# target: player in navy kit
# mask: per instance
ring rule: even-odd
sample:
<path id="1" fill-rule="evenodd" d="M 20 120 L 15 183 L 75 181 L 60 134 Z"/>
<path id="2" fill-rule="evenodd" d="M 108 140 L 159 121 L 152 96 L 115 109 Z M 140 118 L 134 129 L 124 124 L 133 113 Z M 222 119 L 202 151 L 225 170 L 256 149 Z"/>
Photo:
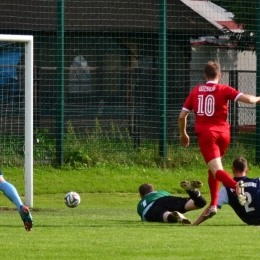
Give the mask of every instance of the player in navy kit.
<path id="1" fill-rule="evenodd" d="M 249 225 L 260 225 L 260 178 L 250 178 L 246 176 L 248 169 L 247 162 L 245 158 L 239 157 L 241 158 L 236 158 L 233 162 L 232 172 L 233 172 L 235 181 L 244 180 L 244 190 L 247 197 L 247 202 L 242 208 L 238 201 L 234 190 L 224 186 L 222 186 L 219 192 L 218 203 L 218 208 L 221 208 L 225 203 L 231 206 L 239 218 L 245 223 Z"/>
<path id="2" fill-rule="evenodd" d="M 142 184 L 139 188 L 139 192 L 141 199 L 137 206 L 137 212 L 143 221 L 158 222 L 165 222 L 174 223 L 179 222 L 185 224 L 191 224 L 191 222 L 182 214 L 188 211 L 202 208 L 206 205 L 206 201 L 197 188 L 201 187 L 203 184 L 199 181 L 184 181 L 179 184 L 184 189 L 185 189 L 189 196 L 189 198 L 187 198 L 172 196 L 169 192 L 161 190 L 162 191 L 155 191 L 153 185 L 146 183 Z"/>

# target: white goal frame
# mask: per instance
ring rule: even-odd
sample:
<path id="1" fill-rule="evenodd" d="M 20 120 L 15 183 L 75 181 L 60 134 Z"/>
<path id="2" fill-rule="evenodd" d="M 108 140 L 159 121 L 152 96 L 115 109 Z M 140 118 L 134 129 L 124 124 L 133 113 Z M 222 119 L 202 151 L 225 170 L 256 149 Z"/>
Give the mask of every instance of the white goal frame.
<path id="1" fill-rule="evenodd" d="M 10 35 L 0 34 L 0 41 L 5 42 L 21 42 L 25 44 L 25 152 L 24 150 L 25 156 L 24 176 L 25 182 L 25 204 L 29 207 L 33 207 L 33 36 L 29 35 Z"/>

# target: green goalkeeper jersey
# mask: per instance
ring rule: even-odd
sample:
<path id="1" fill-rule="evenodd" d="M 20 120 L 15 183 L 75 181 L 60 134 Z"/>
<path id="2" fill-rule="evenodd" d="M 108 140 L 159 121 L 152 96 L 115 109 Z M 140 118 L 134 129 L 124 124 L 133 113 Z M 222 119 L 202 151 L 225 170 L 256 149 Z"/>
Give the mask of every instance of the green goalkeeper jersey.
<path id="1" fill-rule="evenodd" d="M 149 209 L 153 204 L 155 201 L 163 197 L 170 196 L 172 195 L 169 192 L 165 191 L 153 191 L 142 198 L 139 202 L 137 206 L 137 212 L 138 214 L 142 219 L 144 221 L 146 220 L 144 216 Z"/>

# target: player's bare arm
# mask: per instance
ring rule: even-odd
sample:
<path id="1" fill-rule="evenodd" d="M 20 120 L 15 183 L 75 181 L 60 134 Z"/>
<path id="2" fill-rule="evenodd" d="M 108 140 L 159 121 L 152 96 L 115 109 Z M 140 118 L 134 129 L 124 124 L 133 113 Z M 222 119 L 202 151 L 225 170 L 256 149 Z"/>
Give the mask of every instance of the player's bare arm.
<path id="1" fill-rule="evenodd" d="M 180 144 L 185 147 L 189 146 L 189 144 L 190 140 L 188 135 L 186 131 L 187 119 L 187 117 L 189 113 L 187 112 L 188 111 L 182 110 L 179 116 L 178 121 L 179 128 L 180 134 Z"/>
<path id="2" fill-rule="evenodd" d="M 244 94 L 240 95 L 237 99 L 237 101 L 245 103 L 253 104 L 258 103 L 260 103 L 260 97 L 257 97 L 253 95 L 247 94 Z"/>

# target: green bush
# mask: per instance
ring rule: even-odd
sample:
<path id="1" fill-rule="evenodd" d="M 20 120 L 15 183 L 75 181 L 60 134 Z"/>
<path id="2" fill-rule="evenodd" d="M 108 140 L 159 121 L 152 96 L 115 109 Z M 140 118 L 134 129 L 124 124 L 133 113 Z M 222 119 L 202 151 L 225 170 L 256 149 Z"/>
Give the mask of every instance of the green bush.
<path id="1" fill-rule="evenodd" d="M 192 168 L 204 165 L 204 161 L 199 150 L 196 137 L 191 136 L 191 145 L 187 148 L 180 147 L 178 137 L 168 142 L 167 151 L 167 159 L 165 160 L 159 156 L 159 144 L 157 140 L 148 140 L 143 139 L 140 147 L 134 148 L 133 140 L 128 129 L 123 129 L 115 126 L 111 120 L 109 129 L 103 130 L 96 118 L 95 125 L 92 130 L 87 130 L 83 133 L 76 133 L 71 122 L 67 123 L 64 139 L 64 162 L 65 166 L 75 168 L 81 168 L 92 167 L 98 165 L 114 165 L 129 166 L 133 165 L 146 167 L 165 168 L 171 169 L 182 168 Z M 35 164 L 47 164 L 57 166 L 56 161 L 56 139 L 45 129 L 41 131 L 37 129 L 34 134 L 35 138 L 34 147 L 34 160 Z M 24 163 L 24 139 L 5 134 L 0 135 L 0 147 L 3 152 L 0 161 L 1 165 L 8 166 L 22 166 Z M 223 158 L 223 162 L 230 164 L 235 157 L 242 156 L 253 162 L 255 158 L 255 133 L 239 133 L 232 142 L 226 154 Z"/>

